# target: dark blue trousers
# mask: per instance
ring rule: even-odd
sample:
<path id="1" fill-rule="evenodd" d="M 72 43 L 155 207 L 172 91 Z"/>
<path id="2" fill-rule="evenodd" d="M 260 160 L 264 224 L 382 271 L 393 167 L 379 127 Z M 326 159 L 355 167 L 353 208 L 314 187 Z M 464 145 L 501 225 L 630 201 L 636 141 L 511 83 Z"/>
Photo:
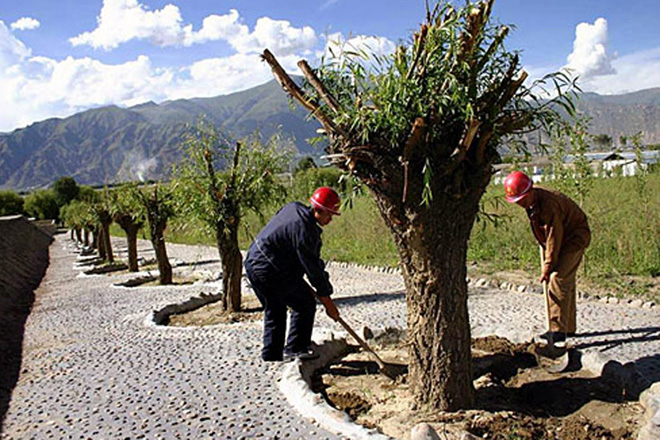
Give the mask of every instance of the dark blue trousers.
<path id="1" fill-rule="evenodd" d="M 316 308 L 316 302 L 303 279 L 286 284 L 269 280 L 252 270 L 250 264 L 246 261 L 246 274 L 257 297 L 265 309 L 262 358 L 267 361 L 273 361 L 282 360 L 284 352 L 291 354 L 305 352 L 310 346 Z M 290 320 L 287 339 L 285 344 L 285 337 L 287 321 L 287 308 L 290 308 Z"/>

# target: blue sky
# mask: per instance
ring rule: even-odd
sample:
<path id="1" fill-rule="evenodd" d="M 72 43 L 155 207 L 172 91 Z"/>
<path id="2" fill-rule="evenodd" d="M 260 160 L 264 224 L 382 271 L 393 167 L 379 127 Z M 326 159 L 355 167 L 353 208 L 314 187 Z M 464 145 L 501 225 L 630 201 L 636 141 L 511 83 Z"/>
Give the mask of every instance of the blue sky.
<path id="1" fill-rule="evenodd" d="M 172 99 L 222 95 L 254 86 L 272 79 L 269 69 L 259 61 L 258 54 L 267 46 L 288 70 L 296 72 L 296 61 L 304 57 L 313 64 L 324 52 L 329 41 L 350 41 L 354 45 L 366 44 L 384 53 L 392 51 L 399 40 L 406 39 L 424 18 L 424 0 L 225 0 L 5 0 L 0 3 L 0 131 L 10 131 L 50 117 L 63 117 L 90 108 L 113 104 L 129 107 L 149 100 L 157 102 Z M 493 16 L 501 22 L 516 25 L 506 43 L 508 48 L 522 50 L 522 61 L 531 78 L 568 66 L 580 75 L 583 89 L 604 94 L 621 93 L 660 86 L 660 34 L 657 30 L 657 20 L 660 16 L 660 0 L 630 0 L 626 2 L 602 0 L 496 0 Z"/>

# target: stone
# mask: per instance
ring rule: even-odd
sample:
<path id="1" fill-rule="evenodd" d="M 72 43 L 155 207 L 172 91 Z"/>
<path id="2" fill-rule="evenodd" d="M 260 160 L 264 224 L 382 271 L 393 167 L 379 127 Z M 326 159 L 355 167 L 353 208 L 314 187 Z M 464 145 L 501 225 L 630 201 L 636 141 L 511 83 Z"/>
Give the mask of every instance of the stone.
<path id="1" fill-rule="evenodd" d="M 412 428 L 410 435 L 410 440 L 440 440 L 440 438 L 435 430 L 427 423 L 420 423 Z"/>
<path id="2" fill-rule="evenodd" d="M 523 293 L 527 291 L 527 286 L 523 285 L 519 285 L 521 286 L 518 286 L 517 291 L 521 293 Z"/>
<path id="3" fill-rule="evenodd" d="M 620 302 L 619 298 L 613 297 L 608 297 L 608 303 L 611 304 L 619 304 Z"/>
<path id="4" fill-rule="evenodd" d="M 632 307 L 638 307 L 636 308 L 642 307 L 643 303 L 644 302 L 640 299 L 633 299 L 635 300 L 631 300 L 629 304 Z"/>
<path id="5" fill-rule="evenodd" d="M 655 303 L 653 301 L 649 301 L 645 303 L 644 303 L 642 307 L 642 308 L 647 309 L 651 309 L 655 307 Z"/>

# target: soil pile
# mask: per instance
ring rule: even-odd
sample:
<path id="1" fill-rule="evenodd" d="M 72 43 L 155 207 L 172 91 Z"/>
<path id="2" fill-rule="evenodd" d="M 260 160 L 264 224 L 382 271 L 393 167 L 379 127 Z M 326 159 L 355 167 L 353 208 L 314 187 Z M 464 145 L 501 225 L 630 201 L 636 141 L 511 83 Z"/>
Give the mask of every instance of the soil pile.
<path id="1" fill-rule="evenodd" d="M 553 374 L 538 366 L 532 351 L 532 344 L 515 344 L 498 337 L 473 339 L 473 376 L 478 399 L 475 409 L 450 413 L 428 411 L 423 408 L 416 409 L 404 375 L 394 382 L 379 374 L 377 365 L 369 360 L 365 353 L 352 353 L 318 373 L 313 388 L 323 394 L 331 405 L 346 411 L 353 420 L 370 428 L 375 428 L 395 438 L 408 438 L 411 430 L 418 423 L 427 422 L 437 430 L 438 434 L 465 430 L 481 438 L 493 439 L 576 440 L 623 440 L 636 438 L 644 410 L 637 401 L 638 396 L 631 393 L 614 379 L 595 375 L 576 366 L 563 373 Z M 407 352 L 404 341 L 388 335 L 376 343 L 377 350 L 386 362 L 406 366 Z"/>

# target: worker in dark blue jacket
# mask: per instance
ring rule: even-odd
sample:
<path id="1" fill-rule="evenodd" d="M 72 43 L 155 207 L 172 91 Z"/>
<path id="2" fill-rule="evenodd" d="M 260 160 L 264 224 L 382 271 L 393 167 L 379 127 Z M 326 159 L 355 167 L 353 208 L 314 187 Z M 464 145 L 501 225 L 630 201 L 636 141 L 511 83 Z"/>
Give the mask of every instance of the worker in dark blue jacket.
<path id="1" fill-rule="evenodd" d="M 315 295 L 324 306 L 327 315 L 335 321 L 340 315 L 330 296 L 334 291 L 320 256 L 322 227 L 330 223 L 334 215 L 339 215 L 340 197 L 331 187 L 321 187 L 315 191 L 310 200 L 312 208 L 296 201 L 285 205 L 269 222 L 257 236 L 249 248 L 245 261 L 246 274 L 257 297 L 265 309 L 262 357 L 265 361 L 277 361 L 295 358 L 310 359 L 318 356 L 310 350 L 316 305 Z M 285 336 L 287 320 L 287 308 L 291 309 L 289 331 L 285 346 Z M 305 274 L 313 288 L 304 279 Z"/>

